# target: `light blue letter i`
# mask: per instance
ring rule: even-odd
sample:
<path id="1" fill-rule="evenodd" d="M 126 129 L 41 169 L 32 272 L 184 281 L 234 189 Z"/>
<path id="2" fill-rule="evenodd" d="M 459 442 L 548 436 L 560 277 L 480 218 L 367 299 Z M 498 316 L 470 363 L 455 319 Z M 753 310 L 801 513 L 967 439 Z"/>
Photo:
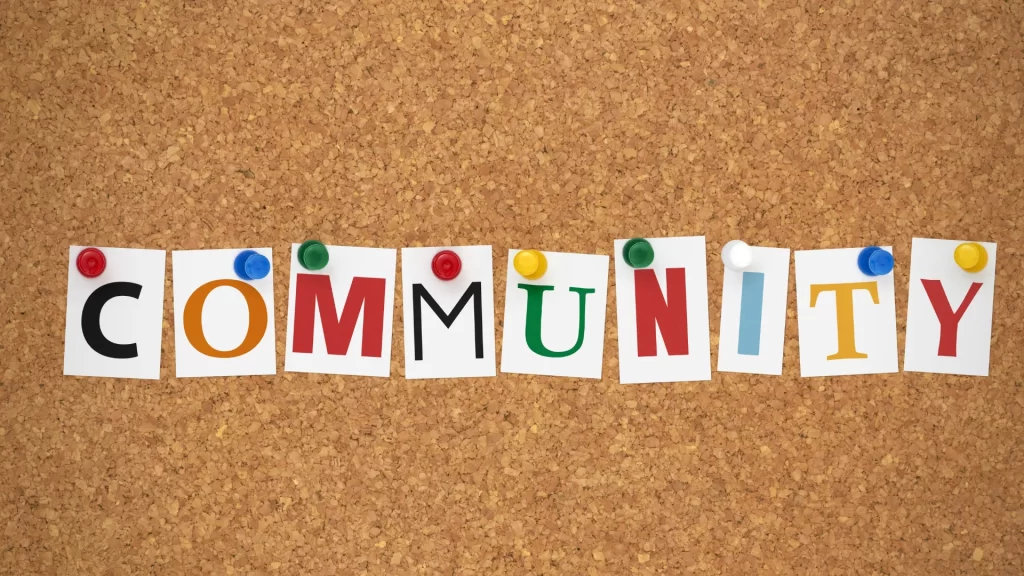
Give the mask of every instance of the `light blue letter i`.
<path id="1" fill-rule="evenodd" d="M 764 285 L 764 272 L 743 272 L 738 346 L 738 354 L 745 355 L 758 355 L 759 351 Z"/>

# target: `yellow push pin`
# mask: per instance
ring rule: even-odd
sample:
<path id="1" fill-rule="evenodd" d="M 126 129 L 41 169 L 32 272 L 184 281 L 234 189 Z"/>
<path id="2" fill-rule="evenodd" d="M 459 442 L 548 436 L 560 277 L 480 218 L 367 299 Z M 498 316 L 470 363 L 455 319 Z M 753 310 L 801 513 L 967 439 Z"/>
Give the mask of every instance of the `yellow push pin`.
<path id="1" fill-rule="evenodd" d="M 987 252 L 981 244 L 973 242 L 959 244 L 954 251 L 954 261 L 964 270 L 971 273 L 976 273 L 982 271 L 987 264 Z"/>
<path id="2" fill-rule="evenodd" d="M 547 263 L 546 258 L 542 252 L 535 250 L 524 250 L 517 253 L 514 258 L 513 263 L 514 269 L 521 275 L 529 280 L 536 280 L 541 278 L 547 270 Z"/>

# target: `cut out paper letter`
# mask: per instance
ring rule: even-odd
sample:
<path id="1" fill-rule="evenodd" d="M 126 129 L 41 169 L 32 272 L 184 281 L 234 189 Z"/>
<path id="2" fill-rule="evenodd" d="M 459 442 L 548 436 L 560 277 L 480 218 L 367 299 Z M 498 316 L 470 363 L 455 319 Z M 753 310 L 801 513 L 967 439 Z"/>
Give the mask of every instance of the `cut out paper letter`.
<path id="1" fill-rule="evenodd" d="M 326 245 L 328 260 L 325 267 L 315 271 L 304 268 L 298 260 L 299 243 L 292 243 L 290 262 L 290 280 L 285 357 L 285 371 L 386 377 L 390 375 L 391 348 L 397 251 L 393 249 L 350 247 Z"/>
<path id="2" fill-rule="evenodd" d="M 667 354 L 671 356 L 688 354 L 687 318 L 686 307 L 686 268 L 669 268 L 665 270 L 667 296 L 663 294 L 653 269 L 634 270 L 637 341 L 637 354 L 641 357 L 657 356 L 657 340 L 656 329 L 659 329 Z"/>
<path id="3" fill-rule="evenodd" d="M 898 370 L 895 304 L 893 274 L 871 277 L 862 273 L 857 264 L 860 248 L 796 251 L 796 274 L 801 376 L 828 376 L 894 372 Z M 891 247 L 880 247 L 891 253 Z"/>
<path id="4" fill-rule="evenodd" d="M 118 344 L 111 341 L 103 334 L 100 321 L 101 313 L 105 304 L 112 299 L 118 297 L 128 297 L 137 300 L 141 297 L 142 288 L 140 284 L 129 282 L 112 282 L 96 289 L 87 299 L 83 308 L 81 325 L 82 333 L 87 343 L 96 352 L 108 358 L 121 359 L 130 359 L 138 356 L 138 347 L 136 343 Z"/>
<path id="5" fill-rule="evenodd" d="M 405 350 L 405 377 L 411 379 L 426 378 L 487 377 L 496 375 L 495 361 L 493 261 L 491 246 L 457 246 L 453 247 L 419 247 L 402 249 L 404 334 Z M 432 266 L 434 258 L 443 251 L 452 253 L 461 266 L 454 278 L 442 279 L 435 275 Z"/>
<path id="6" fill-rule="evenodd" d="M 790 253 L 789 249 L 752 246 L 753 259 L 749 267 L 741 272 L 723 267 L 723 285 L 718 357 L 718 371 L 781 375 L 783 364 Z"/>
<path id="7" fill-rule="evenodd" d="M 381 357 L 386 282 L 384 278 L 353 277 L 340 318 L 337 314 L 330 275 L 296 274 L 294 329 L 292 352 L 311 354 L 313 349 L 316 314 L 318 308 L 327 355 L 344 355 L 349 353 L 349 346 L 361 313 L 362 317 L 362 338 L 360 354 L 367 357 Z"/>
<path id="8" fill-rule="evenodd" d="M 78 271 L 76 260 L 85 247 L 72 246 L 69 253 L 68 286 L 65 333 L 64 375 L 152 379 L 159 379 L 160 375 L 164 282 L 166 251 L 99 247 L 106 260 L 106 268 L 98 277 L 88 278 Z"/>
<path id="9" fill-rule="evenodd" d="M 242 281 L 231 279 L 223 279 L 205 283 L 189 297 L 185 305 L 183 316 L 183 323 L 185 336 L 194 349 L 205 355 L 215 358 L 232 358 L 244 355 L 256 347 L 265 334 L 268 320 L 267 308 L 258 290 Z M 247 328 L 242 342 L 235 348 L 228 350 L 221 350 L 214 347 L 207 340 L 203 327 L 203 314 L 206 301 L 213 290 L 220 287 L 228 287 L 238 291 L 244 299 L 248 314 Z"/>
<path id="10" fill-rule="evenodd" d="M 876 281 L 866 282 L 835 284 L 811 284 L 810 289 L 810 306 L 815 308 L 819 295 L 823 292 L 835 292 L 836 323 L 838 346 L 838 350 L 827 357 L 828 360 L 869 358 L 867 354 L 858 352 L 856 346 L 853 301 L 853 293 L 857 290 L 867 290 L 874 304 L 878 304 L 878 286 Z"/>
<path id="11" fill-rule="evenodd" d="M 940 356 L 955 357 L 959 322 L 982 286 L 982 284 L 977 282 L 972 283 L 965 297 L 956 311 L 952 310 L 940 280 L 931 280 L 923 279 L 921 280 L 940 325 L 940 335 L 937 354 Z"/>
<path id="12" fill-rule="evenodd" d="M 954 250 L 964 241 L 954 240 L 912 238 L 912 245 L 904 361 L 904 371 L 964 375 L 987 376 L 989 371 L 996 262 L 996 243 L 981 243 L 987 254 L 987 263 L 981 271 L 967 272 L 958 266 L 953 258 Z"/>
<path id="13" fill-rule="evenodd" d="M 469 302 L 473 301 L 474 337 L 474 350 L 476 358 L 484 358 L 484 344 L 482 322 L 481 286 L 479 282 L 472 282 L 449 315 L 441 308 L 422 284 L 413 284 L 414 346 L 415 361 L 423 360 L 422 303 L 425 301 L 434 314 L 439 318 L 446 328 L 450 328 L 461 312 Z"/>
<path id="14" fill-rule="evenodd" d="M 586 319 L 586 295 L 594 293 L 596 289 L 570 287 L 569 291 L 579 294 L 579 305 L 578 328 L 575 344 L 566 350 L 559 352 L 548 349 L 543 343 L 542 330 L 542 313 L 544 292 L 554 290 L 554 286 L 545 286 L 525 284 L 520 283 L 517 287 L 527 291 L 527 307 L 525 333 L 526 342 L 531 351 L 542 356 L 550 358 L 563 358 L 576 353 L 582 347 L 586 333 L 585 325 Z"/>
<path id="15" fill-rule="evenodd" d="M 540 279 L 529 280 L 520 275 L 511 264 L 518 250 L 511 250 L 509 254 L 501 368 L 503 372 L 589 378 L 601 378 L 604 337 L 604 320 L 607 295 L 608 256 L 544 252 L 548 269 Z"/>
<path id="16" fill-rule="evenodd" d="M 615 239 L 616 304 L 618 328 L 619 381 L 626 384 L 709 380 L 711 376 L 705 239 L 701 237 L 647 238 L 654 253 L 653 261 L 646 268 L 634 269 L 625 260 L 622 253 L 627 239 Z"/>
<path id="17" fill-rule="evenodd" d="M 742 286 L 740 316 L 739 339 L 737 350 L 738 354 L 753 356 L 759 355 L 760 349 L 760 342 L 762 311 L 764 292 L 764 273 L 745 271 L 742 274 Z"/>
<path id="18" fill-rule="evenodd" d="M 173 251 L 172 258 L 175 331 L 176 377 L 240 376 L 245 375 L 273 375 L 276 371 L 276 359 L 273 305 L 273 267 L 266 277 L 256 280 L 239 280 L 234 270 L 234 259 L 243 249 Z M 271 248 L 253 249 L 272 261 Z"/>

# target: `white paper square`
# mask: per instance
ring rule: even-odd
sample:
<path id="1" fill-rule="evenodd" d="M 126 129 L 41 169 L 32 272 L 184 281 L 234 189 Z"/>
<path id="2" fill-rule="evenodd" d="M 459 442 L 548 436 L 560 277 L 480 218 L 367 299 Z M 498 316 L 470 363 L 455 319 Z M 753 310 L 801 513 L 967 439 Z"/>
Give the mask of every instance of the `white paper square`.
<path id="1" fill-rule="evenodd" d="M 898 358 L 893 274 L 871 277 L 862 273 L 856 263 L 862 248 L 795 251 L 795 259 L 801 377 L 886 373 L 898 372 Z M 867 358 L 844 358 L 829 360 L 828 356 L 839 352 L 836 299 L 836 291 L 821 292 L 814 307 L 810 306 L 812 284 L 875 283 L 879 303 L 874 303 L 869 290 L 859 289 L 852 293 L 855 348 L 857 353 L 866 354 Z M 882 246 L 885 251 L 893 252 L 890 246 Z"/>
<path id="2" fill-rule="evenodd" d="M 402 253 L 405 362 L 405 377 L 409 379 L 461 377 L 492 377 L 496 375 L 494 331 L 494 303 L 492 246 L 459 246 L 450 247 L 403 248 Z M 451 326 L 447 327 L 429 304 L 425 296 L 420 299 L 420 315 L 422 358 L 416 361 L 415 347 L 416 339 L 414 316 L 414 285 L 419 285 L 447 316 L 475 285 L 479 289 L 480 319 L 474 318 L 476 296 L 470 296 L 457 316 L 451 319 Z M 457 277 L 451 280 L 440 280 L 432 271 L 432 259 L 442 250 L 450 250 L 460 258 L 462 267 Z M 477 321 L 480 327 L 481 358 L 477 356 Z"/>
<path id="3" fill-rule="evenodd" d="M 904 366 L 905 371 L 964 375 L 987 376 L 989 372 L 996 261 L 996 243 L 978 242 L 987 250 L 988 262 L 984 269 L 976 273 L 966 272 L 957 265 L 953 258 L 955 248 L 965 241 L 913 238 L 912 245 Z M 939 356 L 941 325 L 921 280 L 939 280 L 951 310 L 956 313 L 974 282 L 982 284 L 961 317 L 957 326 L 955 344 L 956 356 Z"/>
<path id="4" fill-rule="evenodd" d="M 329 260 L 326 267 L 318 271 L 307 270 L 298 263 L 297 252 L 301 244 L 293 243 L 291 251 L 290 280 L 285 362 L 285 371 L 381 377 L 390 377 L 397 253 L 395 249 L 327 245 Z M 295 352 L 295 333 L 296 283 L 298 274 L 329 276 L 336 314 L 341 317 L 355 277 L 384 280 L 384 295 L 383 318 L 379 356 L 363 355 L 363 330 L 366 319 L 365 305 L 361 307 L 345 354 L 328 354 L 319 303 L 315 307 L 313 331 L 313 347 L 311 353 Z"/>
<path id="5" fill-rule="evenodd" d="M 249 281 L 239 280 L 233 268 L 235 257 L 244 249 L 217 249 L 177 251 L 172 252 L 173 295 L 175 319 L 176 377 L 195 377 L 261 375 L 272 375 L 276 372 L 273 284 L 274 268 L 264 279 Z M 220 358 L 207 355 L 194 348 L 185 333 L 183 321 L 186 303 L 193 294 L 208 282 L 229 280 L 251 285 L 262 298 L 267 316 L 267 325 L 258 343 L 246 353 L 230 358 Z M 206 340 L 213 349 L 224 352 L 237 349 L 243 342 L 249 329 L 249 310 L 244 296 L 238 289 L 228 286 L 219 286 L 210 292 L 202 308 L 202 327 Z M 253 249 L 273 262 L 271 248 Z"/>
<path id="6" fill-rule="evenodd" d="M 162 250 L 132 249 L 103 247 L 99 248 L 106 260 L 106 268 L 98 278 L 87 278 L 78 271 L 76 259 L 85 246 L 70 246 L 69 257 L 64 360 L 64 374 L 74 376 L 159 379 L 160 373 L 163 308 L 166 252 Z M 112 358 L 99 353 L 87 341 L 82 329 L 83 313 L 87 301 L 99 288 L 115 283 L 133 284 L 137 287 L 125 287 L 130 292 L 137 293 L 139 297 L 121 296 L 108 299 L 102 306 L 99 319 L 100 331 L 105 339 L 116 345 L 135 345 L 135 358 Z"/>
<path id="7" fill-rule="evenodd" d="M 734 271 L 724 267 L 723 290 L 717 371 L 732 372 L 775 375 L 782 375 L 785 340 L 785 329 L 789 274 L 790 250 L 785 248 L 753 247 L 753 263 L 743 271 Z M 752 319 L 743 319 L 760 326 L 759 337 L 753 339 L 754 347 L 747 339 L 751 333 L 744 333 L 744 346 L 741 354 L 740 338 L 741 334 L 741 312 L 745 296 L 752 307 L 748 312 Z M 756 286 L 758 282 L 762 283 L 762 298 L 758 299 L 756 290 L 744 294 L 745 277 L 749 286 Z M 761 310 L 760 321 L 756 322 L 756 307 L 759 299 Z"/>
<path id="8" fill-rule="evenodd" d="M 538 280 L 527 280 L 515 271 L 512 261 L 519 250 L 509 250 L 508 261 L 501 372 L 601 379 L 607 297 L 608 256 L 550 252 L 544 252 L 548 266 L 546 273 Z M 571 355 L 559 358 L 546 357 L 531 351 L 526 340 L 527 290 L 518 287 L 519 284 L 551 286 L 555 289 L 544 292 L 541 328 L 543 346 L 554 352 L 565 352 L 572 349 L 577 342 L 580 316 L 580 293 L 570 291 L 570 287 L 595 290 L 585 296 L 585 312 L 584 335 L 581 347 Z"/>
<path id="9" fill-rule="evenodd" d="M 625 262 L 622 252 L 627 239 L 618 239 L 614 241 L 620 384 L 628 384 L 711 380 L 711 372 L 706 259 L 706 245 L 704 236 L 689 237 L 647 238 L 654 251 L 654 261 L 646 270 L 653 271 L 662 295 L 661 302 L 669 301 L 668 269 L 684 269 L 687 354 L 670 355 L 665 344 L 662 325 L 657 326 L 655 332 L 656 356 L 640 356 L 637 330 L 636 270 Z M 682 322 L 681 313 L 677 321 Z"/>

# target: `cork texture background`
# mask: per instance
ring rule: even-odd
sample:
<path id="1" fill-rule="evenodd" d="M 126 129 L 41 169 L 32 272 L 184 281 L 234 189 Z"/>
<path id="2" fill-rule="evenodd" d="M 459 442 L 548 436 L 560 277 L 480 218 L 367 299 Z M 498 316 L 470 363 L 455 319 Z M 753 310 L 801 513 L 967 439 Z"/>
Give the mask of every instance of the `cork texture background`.
<path id="1" fill-rule="evenodd" d="M 8 0 L 0 9 L 0 574 L 441 574 L 445 575 L 594 574 L 1014 575 L 1024 573 L 1024 353 L 1020 217 L 1024 212 L 1024 4 L 1018 0 L 774 0 L 500 2 Z M 603 381 L 505 375 L 490 379 L 404 381 L 399 283 L 391 380 L 283 373 L 288 245 L 314 236 L 332 244 L 394 247 L 455 244 L 494 245 L 499 350 L 508 247 L 610 254 L 615 237 L 706 235 L 714 366 L 723 273 L 718 249 L 731 238 L 794 249 L 894 245 L 901 357 L 912 236 L 998 241 L 991 378 L 913 374 L 800 379 L 792 275 L 784 377 L 718 374 L 705 384 L 617 385 L 614 285 L 610 287 Z M 175 379 L 169 253 L 161 381 L 86 379 L 61 376 L 68 245 L 72 244 L 177 249 L 273 246 L 279 374 L 274 377 Z"/>

